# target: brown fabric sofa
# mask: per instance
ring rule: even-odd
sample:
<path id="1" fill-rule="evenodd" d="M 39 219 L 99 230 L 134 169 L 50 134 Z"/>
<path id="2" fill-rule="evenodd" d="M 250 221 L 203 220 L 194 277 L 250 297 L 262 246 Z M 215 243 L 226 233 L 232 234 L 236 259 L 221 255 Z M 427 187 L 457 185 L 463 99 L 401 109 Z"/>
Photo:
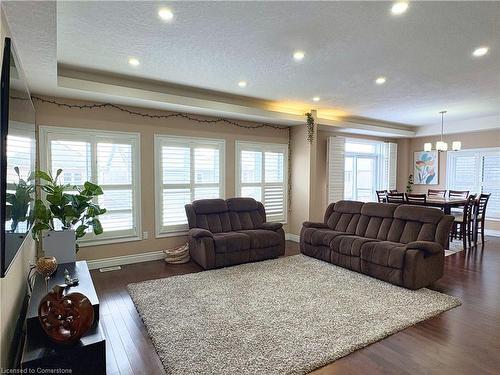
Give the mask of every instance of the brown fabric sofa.
<path id="1" fill-rule="evenodd" d="M 383 203 L 367 203 L 352 201 L 339 201 L 329 205 L 326 211 L 323 223 L 304 222 L 300 237 L 300 249 L 303 254 L 319 259 L 410 289 L 416 289 L 427 286 L 442 277 L 444 264 L 444 250 L 453 221 L 453 216 L 443 214 L 439 209 L 410 205 L 402 205 Z"/>
<path id="2" fill-rule="evenodd" d="M 276 258 L 285 254 L 285 238 L 281 223 L 266 223 L 266 213 L 263 205 L 252 198 L 232 198 L 227 200 L 219 199 L 213 199 L 197 200 L 185 206 L 189 226 L 188 239 L 190 254 L 194 261 L 205 269 L 210 269 L 250 262 Z"/>

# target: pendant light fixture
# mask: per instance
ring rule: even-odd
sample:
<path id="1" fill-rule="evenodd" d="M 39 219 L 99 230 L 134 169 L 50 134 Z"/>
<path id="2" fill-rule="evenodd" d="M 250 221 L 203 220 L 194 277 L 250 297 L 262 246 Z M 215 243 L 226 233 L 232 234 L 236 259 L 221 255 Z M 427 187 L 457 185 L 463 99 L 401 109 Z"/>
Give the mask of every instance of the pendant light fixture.
<path id="1" fill-rule="evenodd" d="M 439 141 L 437 141 L 435 147 L 437 151 L 443 151 L 443 152 L 448 150 L 448 143 L 443 141 L 444 127 L 444 114 L 448 113 L 446 112 L 448 111 L 440 111 L 441 117 L 441 136 Z M 453 141 L 452 144 L 452 150 L 455 151 L 459 151 L 461 148 L 461 142 L 459 141 Z M 424 146 L 424 151 L 428 152 L 432 150 L 432 143 L 425 143 Z"/>

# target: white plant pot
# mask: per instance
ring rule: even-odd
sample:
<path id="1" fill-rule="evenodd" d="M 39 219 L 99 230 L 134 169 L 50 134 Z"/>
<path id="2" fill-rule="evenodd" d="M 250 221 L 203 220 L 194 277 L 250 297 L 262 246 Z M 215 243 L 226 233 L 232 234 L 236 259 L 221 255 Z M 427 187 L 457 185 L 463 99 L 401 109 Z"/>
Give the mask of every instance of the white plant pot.
<path id="1" fill-rule="evenodd" d="M 52 256 L 56 258 L 58 264 L 68 263 L 76 261 L 76 238 L 74 230 L 62 230 L 60 231 L 48 231 L 43 234 L 42 243 L 43 249 L 45 256 Z"/>

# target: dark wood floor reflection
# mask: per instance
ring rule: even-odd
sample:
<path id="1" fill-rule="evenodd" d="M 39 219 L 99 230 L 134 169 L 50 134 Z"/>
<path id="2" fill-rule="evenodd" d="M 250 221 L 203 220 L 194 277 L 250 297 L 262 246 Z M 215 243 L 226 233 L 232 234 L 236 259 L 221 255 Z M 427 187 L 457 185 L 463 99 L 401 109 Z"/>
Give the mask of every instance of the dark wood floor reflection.
<path id="1" fill-rule="evenodd" d="M 339 374 L 500 374 L 500 238 L 488 237 L 484 248 L 473 249 L 447 257 L 445 263 L 445 276 L 431 288 L 461 298 L 463 305 L 432 319 L 425 321 L 349 355 L 329 365 L 315 371 L 315 375 Z M 161 260 L 124 266 L 122 270 L 103 273 L 93 270 L 92 274 L 101 304 L 101 318 L 107 339 L 107 370 L 109 375 L 120 374 L 165 374 L 164 370 L 143 324 L 126 290 L 126 285 L 135 282 L 201 271 L 200 267 L 191 262 L 184 265 L 169 265 Z M 286 255 L 298 254 L 298 243 L 287 242 Z"/>

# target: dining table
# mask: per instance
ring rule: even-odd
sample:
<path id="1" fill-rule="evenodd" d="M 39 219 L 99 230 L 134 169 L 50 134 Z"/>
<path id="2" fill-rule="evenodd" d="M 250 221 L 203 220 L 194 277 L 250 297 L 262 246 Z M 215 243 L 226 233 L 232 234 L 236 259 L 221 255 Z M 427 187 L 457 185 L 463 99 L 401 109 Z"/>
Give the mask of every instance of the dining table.
<path id="1" fill-rule="evenodd" d="M 431 197 L 427 197 L 426 202 L 421 204 L 422 205 L 441 208 L 445 214 L 450 214 L 452 208 L 459 208 L 464 206 L 467 202 L 467 198 L 453 198 Z"/>

